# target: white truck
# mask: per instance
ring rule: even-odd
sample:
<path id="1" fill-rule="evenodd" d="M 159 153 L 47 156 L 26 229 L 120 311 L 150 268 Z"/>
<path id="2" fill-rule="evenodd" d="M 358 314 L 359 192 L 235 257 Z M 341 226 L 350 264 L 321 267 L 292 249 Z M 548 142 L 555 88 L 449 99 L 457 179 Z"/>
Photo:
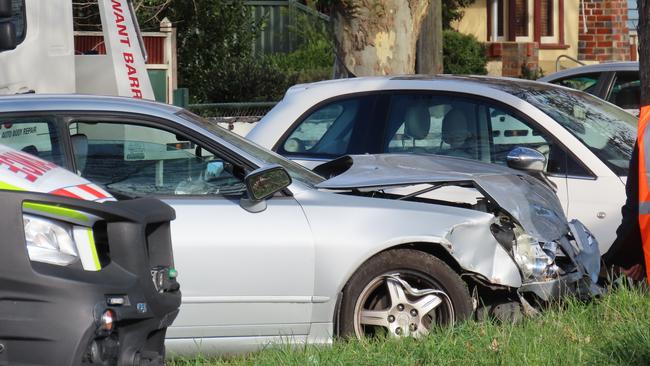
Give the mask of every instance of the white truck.
<path id="1" fill-rule="evenodd" d="M 145 65 L 146 56 L 141 35 L 131 0 L 99 0 L 97 4 L 101 19 L 106 55 L 75 55 L 73 15 L 73 5 L 71 0 L 0 0 L 0 94 L 45 93 L 76 93 L 125 96 L 153 100 L 154 96 Z"/>
<path id="2" fill-rule="evenodd" d="M 140 31 L 131 0 L 97 0 L 99 10 L 106 54 L 75 55 L 73 15 L 73 5 L 71 0 L 0 0 L 0 95 L 32 93 L 43 94 L 68 94 L 72 93 L 120 96 L 154 100 L 154 95 L 145 64 L 146 54 Z M 0 144 L 17 147 L 26 133 L 47 136 L 39 130 L 47 127 L 41 124 L 15 126 L 3 120 L 0 135 Z M 129 135 L 136 141 L 139 130 L 126 126 L 100 131 L 101 138 L 107 140 Z M 143 160 L 151 154 L 144 145 L 132 144 L 127 151 L 143 151 Z M 169 136 L 160 134 L 161 145 L 168 142 L 176 145 L 177 141 L 167 141 Z M 73 132 L 92 138 L 100 138 L 80 129 Z M 39 151 L 47 151 L 47 146 L 34 146 Z M 44 138 L 41 142 L 45 145 L 50 143 Z M 184 149 L 179 149 L 178 153 L 182 154 Z"/>

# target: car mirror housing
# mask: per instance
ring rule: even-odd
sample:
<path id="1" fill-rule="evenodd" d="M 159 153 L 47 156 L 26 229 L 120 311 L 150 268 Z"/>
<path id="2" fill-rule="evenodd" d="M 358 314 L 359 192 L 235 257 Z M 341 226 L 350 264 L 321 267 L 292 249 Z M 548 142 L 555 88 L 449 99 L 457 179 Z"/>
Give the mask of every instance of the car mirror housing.
<path id="1" fill-rule="evenodd" d="M 284 168 L 278 165 L 270 165 L 256 170 L 247 175 L 244 180 L 247 192 L 247 197 L 242 200 L 242 207 L 252 212 L 258 212 L 264 210 L 266 206 L 264 203 L 265 200 L 290 185 L 292 181 L 290 176 Z"/>
<path id="2" fill-rule="evenodd" d="M 523 171 L 541 173 L 544 171 L 546 164 L 546 157 L 538 151 L 530 148 L 522 147 L 516 147 L 509 152 L 506 159 L 509 167 L 514 169 Z"/>

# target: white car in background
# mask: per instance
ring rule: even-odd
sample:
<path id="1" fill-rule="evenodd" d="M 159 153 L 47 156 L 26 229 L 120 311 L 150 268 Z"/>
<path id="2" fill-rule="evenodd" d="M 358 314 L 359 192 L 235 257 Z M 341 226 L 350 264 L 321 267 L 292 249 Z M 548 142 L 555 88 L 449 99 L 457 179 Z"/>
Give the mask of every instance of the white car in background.
<path id="1" fill-rule="evenodd" d="M 607 251 L 615 238 L 615 231 L 621 220 L 620 209 L 625 200 L 624 186 L 636 134 L 636 118 L 619 108 L 585 93 L 544 83 L 502 78 L 416 75 L 412 76 L 343 79 L 294 86 L 288 90 L 283 100 L 270 111 L 246 137 L 309 168 L 345 154 L 408 153 L 446 155 L 505 165 L 507 155 L 516 147 L 535 148 L 546 156 L 546 176 L 553 182 L 567 217 L 578 219 L 590 228 L 599 241 L 601 252 Z"/>

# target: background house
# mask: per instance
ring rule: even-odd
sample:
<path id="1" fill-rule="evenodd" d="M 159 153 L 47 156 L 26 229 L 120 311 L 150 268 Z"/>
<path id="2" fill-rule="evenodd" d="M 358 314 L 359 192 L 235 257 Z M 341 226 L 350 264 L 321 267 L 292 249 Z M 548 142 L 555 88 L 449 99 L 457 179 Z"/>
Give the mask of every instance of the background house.
<path id="1" fill-rule="evenodd" d="M 559 68 L 576 66 L 577 62 L 589 63 L 630 60 L 636 56 L 636 50 L 630 46 L 630 35 L 628 25 L 628 0 L 477 0 L 465 10 L 464 17 L 454 25 L 458 31 L 476 36 L 480 42 L 487 42 L 489 58 L 488 71 L 492 75 L 536 77 L 540 72 L 550 73 Z"/>

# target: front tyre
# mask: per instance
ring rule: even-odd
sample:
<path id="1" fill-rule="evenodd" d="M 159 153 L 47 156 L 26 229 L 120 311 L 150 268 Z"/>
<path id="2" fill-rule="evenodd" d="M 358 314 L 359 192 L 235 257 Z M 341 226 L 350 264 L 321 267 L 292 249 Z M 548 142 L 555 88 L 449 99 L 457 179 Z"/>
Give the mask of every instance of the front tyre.
<path id="1" fill-rule="evenodd" d="M 344 337 L 355 337 L 359 338 L 378 335 L 386 335 L 392 337 L 401 337 L 408 336 L 419 337 L 427 334 L 435 327 L 451 326 L 469 317 L 472 311 L 471 299 L 466 285 L 456 273 L 443 261 L 429 254 L 411 249 L 397 249 L 381 253 L 366 262 L 357 270 L 343 290 L 343 294 L 340 313 L 340 335 Z"/>

